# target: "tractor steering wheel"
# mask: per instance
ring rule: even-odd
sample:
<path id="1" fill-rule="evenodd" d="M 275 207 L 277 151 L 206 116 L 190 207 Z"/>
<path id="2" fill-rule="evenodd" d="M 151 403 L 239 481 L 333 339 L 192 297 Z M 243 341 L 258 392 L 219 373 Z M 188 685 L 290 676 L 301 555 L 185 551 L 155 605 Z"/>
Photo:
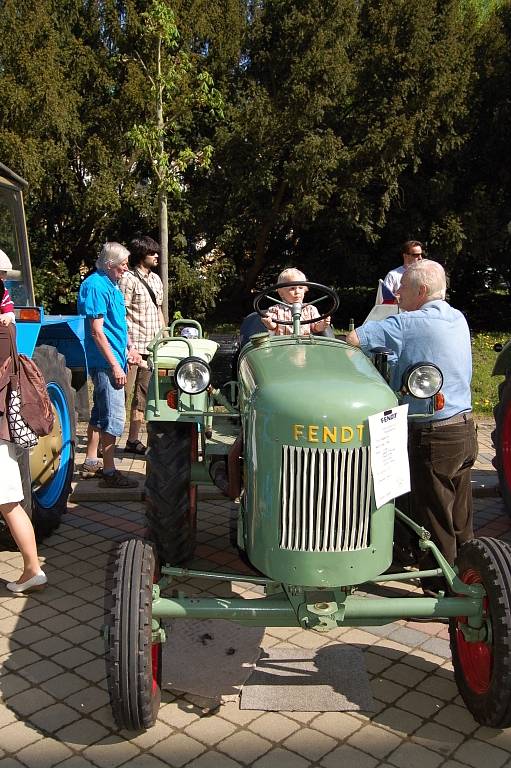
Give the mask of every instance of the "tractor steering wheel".
<path id="1" fill-rule="evenodd" d="M 277 299 L 267 294 L 277 292 L 277 289 L 290 287 L 297 284 L 302 285 L 315 290 L 320 294 L 316 300 L 304 302 L 302 306 L 311 305 L 315 305 L 324 300 L 329 298 L 329 302 L 324 312 L 317 317 L 309 319 L 300 319 L 300 325 L 304 325 L 314 323 L 326 318 L 336 311 L 339 306 L 339 299 L 337 293 L 332 289 L 322 284 L 308 281 L 289 281 L 275 284 L 274 284 L 265 291 L 259 293 L 254 300 L 253 306 L 255 311 L 262 317 L 266 317 L 267 309 L 262 309 L 261 306 L 263 299 L 267 299 L 272 302 L 280 304 L 290 310 L 290 305 L 282 301 L 279 296 Z M 293 319 L 289 320 L 274 320 L 277 324 L 293 326 Z"/>

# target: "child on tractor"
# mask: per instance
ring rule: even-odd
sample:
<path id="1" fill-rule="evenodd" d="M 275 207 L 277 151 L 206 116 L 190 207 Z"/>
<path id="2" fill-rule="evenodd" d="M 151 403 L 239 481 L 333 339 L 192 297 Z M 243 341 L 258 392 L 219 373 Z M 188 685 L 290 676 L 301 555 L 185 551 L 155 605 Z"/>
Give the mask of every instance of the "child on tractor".
<path id="1" fill-rule="evenodd" d="M 293 331 L 292 325 L 283 325 L 281 321 L 291 321 L 291 305 L 298 302 L 303 303 L 305 294 L 308 290 L 307 286 L 301 285 L 299 281 L 308 281 L 303 272 L 293 267 L 283 269 L 278 278 L 278 283 L 284 283 L 295 282 L 296 284 L 276 289 L 279 295 L 288 307 L 281 304 L 276 304 L 269 307 L 266 317 L 261 318 L 264 325 L 276 335 L 291 335 Z M 300 326 L 300 334 L 320 333 L 330 326 L 330 316 L 321 320 Z M 302 309 L 301 320 L 309 320 L 320 316 L 317 309 L 314 305 L 305 304 Z"/>

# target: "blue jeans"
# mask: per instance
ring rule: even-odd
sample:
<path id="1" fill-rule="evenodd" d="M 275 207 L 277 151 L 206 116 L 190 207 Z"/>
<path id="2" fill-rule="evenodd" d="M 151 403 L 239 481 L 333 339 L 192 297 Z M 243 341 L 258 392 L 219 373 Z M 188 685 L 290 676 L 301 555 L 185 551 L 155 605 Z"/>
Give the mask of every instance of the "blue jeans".
<path id="1" fill-rule="evenodd" d="M 119 438 L 123 433 L 125 422 L 125 400 L 124 387 L 117 388 L 112 377 L 110 370 L 94 369 L 90 373 L 94 388 L 93 395 L 93 405 L 90 418 L 91 426 Z"/>

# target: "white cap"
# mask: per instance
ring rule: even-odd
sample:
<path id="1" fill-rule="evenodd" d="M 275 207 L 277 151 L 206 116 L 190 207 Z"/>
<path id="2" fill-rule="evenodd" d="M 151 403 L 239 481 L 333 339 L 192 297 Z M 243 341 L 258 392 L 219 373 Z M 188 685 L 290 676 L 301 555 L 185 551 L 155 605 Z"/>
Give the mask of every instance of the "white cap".
<path id="1" fill-rule="evenodd" d="M 186 326 L 182 328 L 181 332 L 181 336 L 184 337 L 192 339 L 194 338 L 198 338 L 198 328 Z"/>
<path id="2" fill-rule="evenodd" d="M 6 253 L 4 251 L 0 249 L 0 271 L 8 271 L 12 270 L 12 264 Z"/>

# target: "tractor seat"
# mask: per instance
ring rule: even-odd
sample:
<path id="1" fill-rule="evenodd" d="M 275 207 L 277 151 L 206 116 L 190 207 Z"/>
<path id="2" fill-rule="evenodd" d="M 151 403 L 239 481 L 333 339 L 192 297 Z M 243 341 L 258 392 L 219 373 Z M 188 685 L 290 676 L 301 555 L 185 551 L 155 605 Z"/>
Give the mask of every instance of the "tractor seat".
<path id="1" fill-rule="evenodd" d="M 212 340 L 201 338 L 188 340 L 190 347 L 186 341 L 181 337 L 176 337 L 167 340 L 165 343 L 159 346 L 157 352 L 158 368 L 174 369 L 181 360 L 191 355 L 200 358 L 206 362 L 210 362 L 214 356 L 218 348 L 218 343 Z"/>

